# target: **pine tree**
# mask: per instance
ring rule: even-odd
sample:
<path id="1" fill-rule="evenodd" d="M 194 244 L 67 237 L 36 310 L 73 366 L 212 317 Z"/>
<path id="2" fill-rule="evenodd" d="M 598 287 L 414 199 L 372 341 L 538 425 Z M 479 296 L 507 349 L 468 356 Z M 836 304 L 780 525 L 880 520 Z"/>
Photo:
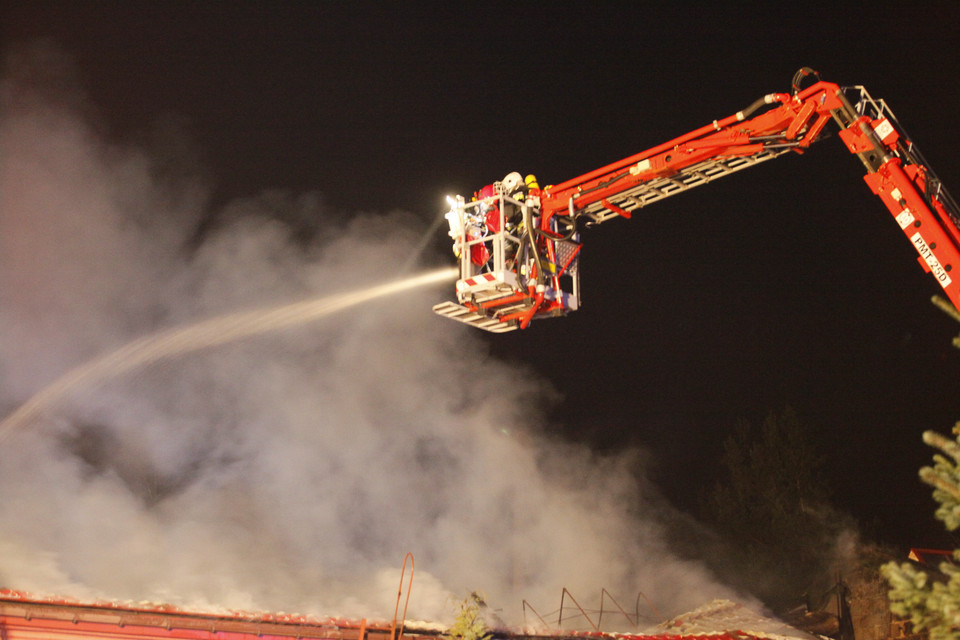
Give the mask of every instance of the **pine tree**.
<path id="1" fill-rule="evenodd" d="M 766 605 L 777 611 L 793 608 L 806 592 L 819 590 L 819 582 L 832 584 L 831 562 L 833 557 L 833 540 L 846 519 L 830 505 L 828 487 L 821 473 L 825 460 L 817 451 L 805 427 L 795 411 L 788 407 L 782 413 L 770 412 L 758 428 L 741 419 L 734 433 L 725 440 L 721 462 L 726 472 L 724 480 L 715 484 L 702 503 L 703 514 L 730 547 L 724 559 L 735 564 L 746 588 L 763 600 Z"/>
<path id="2" fill-rule="evenodd" d="M 909 619 L 917 631 L 927 630 L 931 640 L 943 640 L 960 638 L 960 566 L 950 562 L 942 562 L 939 567 L 943 580 L 934 580 L 926 573 L 909 564 L 888 563 L 880 570 L 891 586 L 889 594 L 891 611 L 895 614 Z M 960 421 L 952 429 L 956 439 L 952 440 L 940 434 L 928 431 L 922 435 L 927 444 L 940 449 L 944 454 L 934 454 L 934 466 L 921 468 L 920 476 L 923 481 L 934 488 L 933 497 L 940 504 L 935 516 L 942 521 L 950 532 L 960 528 Z M 960 563 L 960 549 L 953 551 L 954 560 Z"/>

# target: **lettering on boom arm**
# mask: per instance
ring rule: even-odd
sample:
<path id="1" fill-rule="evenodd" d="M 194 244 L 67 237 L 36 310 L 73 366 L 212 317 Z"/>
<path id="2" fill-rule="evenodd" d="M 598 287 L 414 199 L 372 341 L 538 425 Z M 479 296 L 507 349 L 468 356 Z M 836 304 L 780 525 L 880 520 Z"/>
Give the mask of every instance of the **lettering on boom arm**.
<path id="1" fill-rule="evenodd" d="M 946 287 L 950 285 L 952 281 L 947 272 L 933 254 L 930 248 L 919 232 L 917 232 L 910 238 L 919 253 L 930 269 L 932 274 L 936 277 L 942 286 Z"/>

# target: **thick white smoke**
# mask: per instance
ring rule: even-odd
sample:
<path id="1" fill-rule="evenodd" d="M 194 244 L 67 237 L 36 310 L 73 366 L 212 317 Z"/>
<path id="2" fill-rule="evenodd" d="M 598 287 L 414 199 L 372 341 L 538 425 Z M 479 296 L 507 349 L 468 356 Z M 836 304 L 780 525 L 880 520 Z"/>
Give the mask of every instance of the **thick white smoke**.
<path id="1" fill-rule="evenodd" d="M 478 589 L 509 623 L 520 622 L 522 598 L 546 612 L 558 606 L 562 587 L 593 606 L 603 586 L 630 606 L 642 590 L 665 615 L 694 607 L 714 597 L 729 596 L 701 567 L 671 557 L 630 473 L 630 459 L 598 461 L 581 448 L 548 444 L 538 433 L 550 389 L 523 366 L 491 359 L 473 331 L 433 315 L 429 306 L 450 293 L 434 288 L 385 299 L 301 327 L 174 359 L 76 390 L 0 447 L 0 587 L 87 597 L 158 600 L 178 604 L 389 618 L 393 613 L 404 554 L 413 552 L 416 565 L 409 616 L 448 621 L 455 601 Z M 233 203 L 217 218 L 230 221 L 196 238 L 206 199 L 192 180 L 171 180 L 156 158 L 134 147 L 107 142 L 76 109 L 77 100 L 36 90 L 37 57 L 19 58 L 7 69 L 0 92 L 0 414 L 6 415 L 69 370 L 143 335 L 223 313 L 332 294 L 392 278 L 421 239 L 408 215 L 358 215 L 337 224 L 314 197 L 274 193 Z M 326 219 L 330 230 L 305 243 L 268 212 L 280 210 Z"/>

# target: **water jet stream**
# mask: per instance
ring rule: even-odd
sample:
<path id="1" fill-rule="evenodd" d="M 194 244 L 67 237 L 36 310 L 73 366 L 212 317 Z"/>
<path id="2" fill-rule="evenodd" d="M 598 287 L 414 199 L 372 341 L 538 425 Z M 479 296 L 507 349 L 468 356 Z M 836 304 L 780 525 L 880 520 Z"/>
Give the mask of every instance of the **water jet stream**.
<path id="1" fill-rule="evenodd" d="M 0 444 L 14 431 L 36 419 L 44 409 L 54 404 L 68 392 L 79 385 L 113 377 L 133 369 L 148 365 L 162 359 L 176 356 L 245 338 L 302 324 L 366 302 L 412 289 L 454 279 L 459 275 L 457 267 L 446 267 L 431 272 L 354 291 L 268 308 L 222 315 L 187 326 L 159 332 L 137 339 L 110 353 L 76 367 L 37 393 L 0 423 Z"/>

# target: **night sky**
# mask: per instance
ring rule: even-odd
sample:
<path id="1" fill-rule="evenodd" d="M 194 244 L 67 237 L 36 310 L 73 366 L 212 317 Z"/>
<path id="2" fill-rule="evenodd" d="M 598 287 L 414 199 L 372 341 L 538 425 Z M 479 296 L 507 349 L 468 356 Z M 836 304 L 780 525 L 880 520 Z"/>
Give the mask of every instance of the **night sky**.
<path id="1" fill-rule="evenodd" d="M 807 4 L 767 11 L 741 5 L 617 2 L 596 3 L 126 2 L 42 2 L 9 0 L 0 7 L 0 37 L 5 47 L 48 37 L 73 58 L 106 136 L 133 141 L 166 122 L 188 132 L 196 171 L 213 185 L 212 205 L 275 188 L 317 193 L 346 219 L 358 212 L 410 211 L 427 225 L 443 214 L 445 194 L 468 194 L 513 170 L 537 174 L 542 185 L 559 183 L 736 112 L 766 93 L 788 91 L 794 70 L 809 65 L 836 84 L 861 84 L 889 104 L 949 189 L 960 193 L 958 102 L 960 95 L 960 3 L 943 1 L 908 9 Z M 827 457 L 835 500 L 882 539 L 905 547 L 951 544 L 933 515 L 935 504 L 915 473 L 933 454 L 919 439 L 927 428 L 947 433 L 960 416 L 960 353 L 949 344 L 960 328 L 928 302 L 940 288 L 916 263 L 915 251 L 862 180 L 862 166 L 833 135 L 802 156 L 790 155 L 644 209 L 628 221 L 615 220 L 583 233 L 581 310 L 567 318 L 538 322 L 525 331 L 486 337 L 492 354 L 539 370 L 560 391 L 549 429 L 607 452 L 638 446 L 651 451 L 652 477 L 675 505 L 693 509 L 700 489 L 716 478 L 719 445 L 740 417 L 758 421 L 771 410 L 795 407 Z M 440 230 L 428 262 L 454 261 L 444 230 Z M 424 309 L 423 323 L 446 322 Z"/>

